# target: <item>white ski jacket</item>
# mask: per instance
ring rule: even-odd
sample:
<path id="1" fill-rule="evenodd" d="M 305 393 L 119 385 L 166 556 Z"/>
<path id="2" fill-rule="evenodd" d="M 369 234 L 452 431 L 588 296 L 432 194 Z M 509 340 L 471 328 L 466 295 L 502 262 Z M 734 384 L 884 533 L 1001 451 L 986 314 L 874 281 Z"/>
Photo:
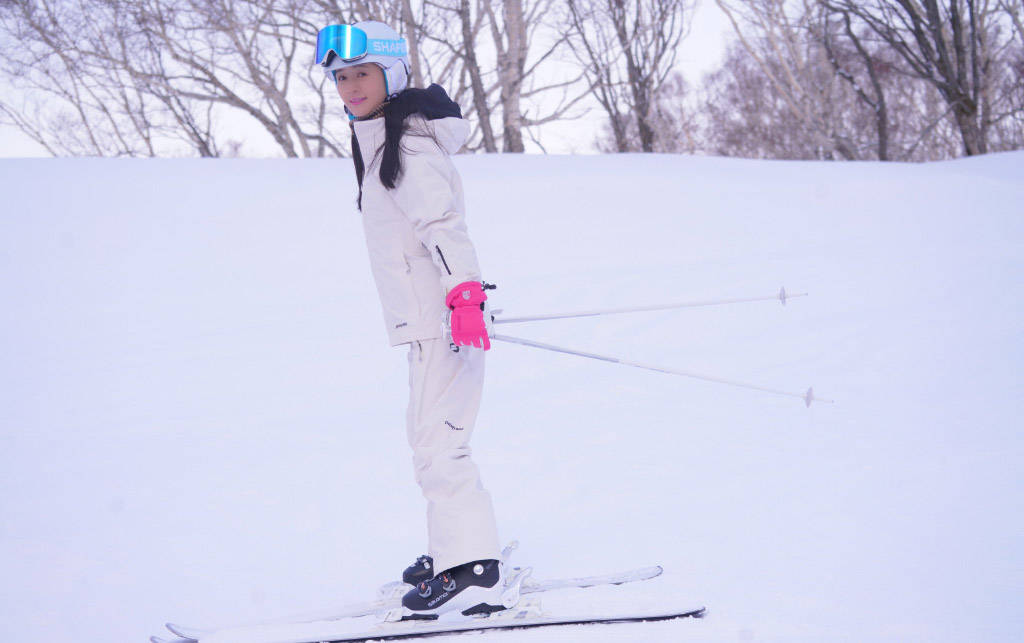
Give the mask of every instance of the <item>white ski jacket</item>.
<path id="1" fill-rule="evenodd" d="M 461 148 L 469 134 L 469 124 L 461 118 L 450 117 L 428 120 L 419 115 L 412 115 L 406 121 L 409 126 L 401 141 L 402 171 L 393 190 L 386 189 L 380 181 L 379 171 L 385 134 L 383 117 L 352 123 L 365 166 L 362 190 L 362 216 L 371 269 L 378 289 L 389 340 L 392 346 L 419 340 L 441 338 L 446 294 L 455 286 L 465 281 L 481 281 L 481 275 L 474 247 L 469 237 L 465 220 L 464 196 L 460 177 L 449 157 Z"/>

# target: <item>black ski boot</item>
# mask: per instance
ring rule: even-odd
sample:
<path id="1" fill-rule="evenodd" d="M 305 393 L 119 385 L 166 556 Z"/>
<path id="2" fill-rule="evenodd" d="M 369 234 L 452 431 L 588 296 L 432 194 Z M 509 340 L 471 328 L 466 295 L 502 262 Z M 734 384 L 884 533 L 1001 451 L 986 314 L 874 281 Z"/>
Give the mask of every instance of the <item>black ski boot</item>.
<path id="1" fill-rule="evenodd" d="M 407 584 L 415 586 L 421 582 L 431 580 L 435 575 L 433 564 L 433 559 L 428 555 L 424 555 L 418 557 L 415 563 L 406 568 L 402 576 L 402 581 Z"/>
<path id="2" fill-rule="evenodd" d="M 420 581 L 415 588 L 406 593 L 401 603 L 411 614 L 404 615 L 403 620 L 420 619 L 436 619 L 441 614 L 459 609 L 463 615 L 488 614 L 506 609 L 502 604 L 502 595 L 504 591 L 504 575 L 501 563 L 493 558 L 469 562 L 449 569 L 428 580 Z"/>

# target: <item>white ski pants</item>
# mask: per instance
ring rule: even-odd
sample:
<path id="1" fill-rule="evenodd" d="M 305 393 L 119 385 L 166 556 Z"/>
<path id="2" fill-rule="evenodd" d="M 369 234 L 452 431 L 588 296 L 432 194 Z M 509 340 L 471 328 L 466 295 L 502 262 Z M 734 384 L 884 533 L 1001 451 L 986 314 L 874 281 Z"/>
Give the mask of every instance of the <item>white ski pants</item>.
<path id="1" fill-rule="evenodd" d="M 456 353 L 451 350 L 447 341 L 440 339 L 412 341 L 408 353 L 410 397 L 407 413 L 407 435 L 412 451 L 416 479 L 427 501 L 428 551 L 434 560 L 434 569 L 439 572 L 473 560 L 499 558 L 499 544 L 495 517 L 490 494 L 483 488 L 477 466 L 472 460 L 469 444 L 479 408 L 483 386 L 485 351 L 463 347 Z"/>

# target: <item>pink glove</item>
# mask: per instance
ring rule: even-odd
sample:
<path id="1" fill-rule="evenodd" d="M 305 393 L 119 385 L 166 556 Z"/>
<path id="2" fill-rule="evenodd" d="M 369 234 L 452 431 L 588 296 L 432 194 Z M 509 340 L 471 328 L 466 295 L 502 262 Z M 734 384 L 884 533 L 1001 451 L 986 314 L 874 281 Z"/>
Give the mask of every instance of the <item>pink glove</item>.
<path id="1" fill-rule="evenodd" d="M 483 303 L 487 298 L 480 282 L 463 282 L 451 290 L 446 297 L 446 303 L 451 310 L 451 327 L 452 341 L 458 346 L 474 346 L 486 350 L 490 350 L 490 343 L 483 314 Z"/>

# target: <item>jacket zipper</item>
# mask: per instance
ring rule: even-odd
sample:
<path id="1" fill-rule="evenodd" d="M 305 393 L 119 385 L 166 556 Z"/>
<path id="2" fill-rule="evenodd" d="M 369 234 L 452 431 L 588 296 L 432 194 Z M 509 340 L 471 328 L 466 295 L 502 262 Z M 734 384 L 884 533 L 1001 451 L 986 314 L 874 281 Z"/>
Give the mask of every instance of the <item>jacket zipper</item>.
<path id="1" fill-rule="evenodd" d="M 436 249 L 447 272 L 449 276 L 452 274 L 442 252 L 438 245 L 435 245 L 435 249 Z"/>

